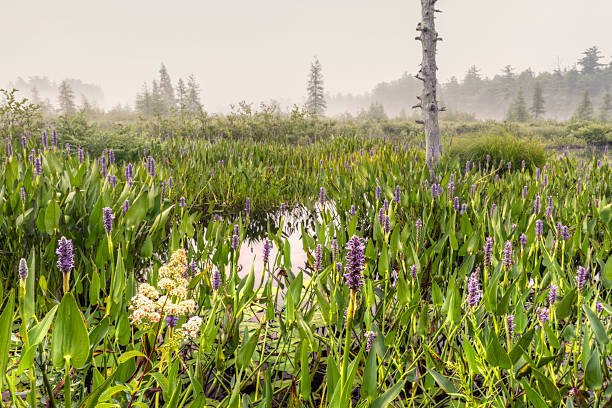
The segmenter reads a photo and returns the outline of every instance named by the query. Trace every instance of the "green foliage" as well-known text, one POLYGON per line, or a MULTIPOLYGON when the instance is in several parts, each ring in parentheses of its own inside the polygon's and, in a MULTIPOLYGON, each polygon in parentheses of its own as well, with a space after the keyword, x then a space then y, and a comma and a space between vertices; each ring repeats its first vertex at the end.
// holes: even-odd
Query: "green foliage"
POLYGON ((577 122, 572 124, 567 127, 571 130, 571 135, 577 139, 581 140, 590 145, 598 145, 605 144, 612 141, 612 126, 603 124, 588 122, 577 122))
POLYGON ((526 102, 524 97, 522 89, 519 89, 517 96, 508 109, 506 116, 506 121, 513 122, 527 122, 530 118, 529 112, 527 108, 526 102))
POLYGON ((542 167, 546 159, 546 155, 542 146, 534 140, 518 139, 506 133, 496 133, 490 135, 482 136, 478 135, 473 137, 464 137, 454 140, 450 154, 461 162, 469 161, 472 163, 478 163, 484 166, 489 162, 489 168, 500 168, 502 171, 507 168, 507 163, 510 162, 512 169, 517 170, 521 169, 523 159, 527 168, 542 167))
POLYGON ((593 120, 594 110, 588 91, 584 93, 584 96, 581 102, 576 109, 572 117, 572 120, 577 121, 589 121, 593 120))

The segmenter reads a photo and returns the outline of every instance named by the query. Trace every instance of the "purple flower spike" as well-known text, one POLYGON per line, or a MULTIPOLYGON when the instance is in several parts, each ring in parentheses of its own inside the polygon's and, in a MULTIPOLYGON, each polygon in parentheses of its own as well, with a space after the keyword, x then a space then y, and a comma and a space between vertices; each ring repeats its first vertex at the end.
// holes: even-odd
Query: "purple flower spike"
POLYGON ((52 136, 52 143, 54 147, 57 147, 58 145, 58 140, 57 133, 55 129, 53 129, 52 136))
POLYGON ((78 159, 79 164, 82 164, 84 160, 84 153, 83 149, 79 148, 77 151, 78 159))
POLYGON ((521 236, 519 238, 520 244, 522 248, 524 248, 526 244, 527 240, 527 236, 525 234, 521 234, 521 236))
POLYGON ((43 131, 42 138, 42 143, 43 147, 45 150, 49 148, 48 147, 47 135, 46 131, 43 131))
POLYGON ((384 223, 384 229, 385 233, 389 233, 391 228, 390 227, 390 217, 387 215, 385 215, 383 225, 384 223))
POLYGON ((534 204, 534 213, 535 215, 539 214, 540 210, 540 200, 541 200, 539 195, 537 196, 536 196, 534 204))
POLYGON ((549 292, 548 297, 549 303, 551 307, 555 304, 558 296, 558 287, 552 284, 551 284, 549 288, 549 292))
POLYGON ((503 264, 505 269, 507 270, 511 269, 513 263, 512 256, 512 244, 509 240, 505 242, 504 251, 503 264))
POLYGON ((111 233, 112 229, 113 222, 114 216, 110 207, 107 207, 103 208, 103 223, 106 233, 109 234, 111 233))
POLYGON ((379 201, 381 197, 381 188, 379 184, 376 188, 376 192, 375 193, 377 202, 378 201, 379 201))
POLYGON ((286 211, 286 205, 283 201, 283 203, 281 203, 280 208, 281 215, 284 215, 286 211))
POLYGON ((325 202, 325 191, 323 187, 321 187, 319 193, 319 203, 322 205, 320 206, 324 206, 325 202))
POLYGON ((366 353, 368 353, 370 352, 373 341, 376 335, 375 334, 373 331, 369 331, 364 334, 364 335, 366 339, 366 345, 365 350, 366 348, 366 353))
POLYGON ((71 240, 69 240, 62 236, 58 242, 58 246, 56 250, 56 255, 58 255, 57 266, 60 271, 64 274, 70 273, 74 266, 73 244, 71 240))
POLYGON ((232 237, 231 249, 236 250, 238 249, 239 239, 238 235, 236 234, 235 233, 232 237))
POLYGON ((577 272, 576 279, 579 292, 583 289, 587 282, 588 274, 588 269, 585 268, 581 266, 579 266, 577 272))
POLYGON ((385 212, 387 211, 389 207, 389 203, 387 199, 385 199, 383 203, 383 207, 385 212))
POLYGON ((491 206, 490 215, 491 219, 493 217, 496 207, 497 207, 495 203, 494 202, 491 206))
POLYGON ((536 309, 536 313, 540 322, 542 326, 549 320, 549 310, 548 308, 543 306, 544 307, 539 307, 536 309))
POLYGON ((152 156, 148 156, 147 163, 147 170, 149 174, 151 177, 155 177, 155 161, 152 156))
POLYGON ((40 158, 36 157, 34 160, 34 174, 39 176, 42 175, 42 167, 40 158))
POLYGON ((477 185, 476 184, 472 184, 471 187, 471 195, 474 196, 476 192, 477 188, 477 185))
POLYGON ((249 197, 247 197, 245 201, 245 211, 247 215, 249 215, 251 211, 251 202, 249 197))
POLYGON ((466 212, 467 208, 467 203, 466 205, 465 203, 461 205, 460 215, 462 215, 466 212))
POLYGON ((535 230, 536 238, 538 238, 538 239, 542 237, 543 229, 543 221, 541 220, 536 220, 535 226, 535 230))
POLYGON ((350 210, 349 212, 351 216, 354 216, 356 212, 355 205, 352 205, 350 210))
POLYGON ((418 268, 416 264, 413 264, 410 269, 411 278, 413 279, 413 280, 417 278, 417 274, 418 268))
POLYGON ((165 320, 167 323, 169 327, 173 328, 177 326, 178 324, 178 317, 174 315, 170 315, 166 316, 165 320))
POLYGON ((336 238, 334 238, 331 243, 332 255, 333 259, 336 260, 338 259, 338 242, 336 238))
POLYGON ((514 315, 508 315, 506 319, 507 321, 508 333, 508 337, 511 338, 512 338, 514 334, 514 330, 516 326, 516 325, 514 322, 514 315))
POLYGON ((217 292, 220 287, 221 283, 220 272, 219 270, 215 269, 212 276, 211 283, 213 290, 217 292))
POLYGON ((460 209, 460 204, 459 197, 454 197, 454 210, 457 211, 460 209))
POLYGON ((604 308, 601 301, 597 301, 596 304, 596 309, 598 314, 600 314, 603 310, 604 308))
POLYGON ((394 201, 398 204, 400 203, 401 197, 401 191, 399 185, 397 185, 395 190, 394 201))
POLYGON ((365 267, 365 257, 364 253, 365 249, 365 245, 364 240, 354 235, 347 243, 347 249, 346 264, 345 268, 346 272, 344 276, 346 284, 352 291, 357 292, 363 284, 362 273, 365 267))
POLYGON ((22 133, 21 140, 22 148, 25 149, 26 149, 27 145, 27 139, 25 135, 23 134, 22 133))
POLYGON ((561 229, 561 235, 564 241, 567 241, 569 238, 569 230, 567 226, 563 226, 561 229))
POLYGON ((485 241, 485 244, 483 248, 484 254, 484 266, 485 268, 491 265, 491 258, 493 243, 493 238, 491 237, 487 237, 485 241))
POLYGON ((25 282, 28 276, 28 268, 26 260, 23 258, 21 258, 19 264, 18 270, 18 274, 21 280, 25 282))
POLYGON ((179 201, 179 206, 182 208, 184 208, 186 204, 185 199, 185 198, 186 197, 182 196, 179 201))
POLYGON ((125 215, 129 209, 130 208, 130 204, 128 199, 126 199, 123 204, 122 207, 122 214, 125 215))
POLYGON ((110 150, 109 153, 109 165, 113 165, 115 162, 115 155, 113 150, 110 150))
POLYGON ((470 276, 468 281, 467 302, 470 308, 473 308, 477 306, 479 302, 481 297, 479 281, 480 268, 478 267, 470 276))
POLYGON ((20 198, 23 204, 24 202, 25 204, 26 196, 26 195, 24 187, 21 187, 20 190, 20 198))
POLYGON ((263 263, 266 264, 268 263, 271 250, 271 243, 267 238, 264 240, 263 251, 263 263))
POLYGON ((529 187, 525 186, 523 187, 522 198, 525 199, 527 198, 528 188, 529 187))

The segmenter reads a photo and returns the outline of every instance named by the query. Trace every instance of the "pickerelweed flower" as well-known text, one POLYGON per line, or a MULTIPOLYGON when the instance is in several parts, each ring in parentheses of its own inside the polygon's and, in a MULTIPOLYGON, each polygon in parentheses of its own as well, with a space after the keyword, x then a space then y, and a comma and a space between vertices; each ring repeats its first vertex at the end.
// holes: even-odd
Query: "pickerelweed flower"
POLYGON ((28 276, 28 268, 26 260, 22 257, 19 262, 18 273, 20 279, 24 284, 28 276))
POLYGON ((460 204, 459 197, 454 197, 454 204, 453 206, 455 211, 458 211, 460 208, 460 204))
POLYGON ((539 195, 537 196, 536 197, 534 203, 534 214, 539 214, 540 210, 540 200, 541 200, 539 195))
POLYGON ((268 238, 266 238, 264 239, 263 250, 263 263, 266 264, 268 263, 271 250, 271 243, 268 238))
POLYGON ((107 170, 106 157, 104 156, 103 155, 100 159, 100 163, 102 175, 105 178, 107 175, 107 170))
POLYGON ((548 298, 550 307, 554 306, 554 305, 556 302, 558 295, 558 290, 559 288, 553 284, 552 283, 549 287, 549 289, 548 298))
POLYGON ((365 249, 365 245, 364 240, 354 235, 347 243, 347 249, 346 264, 345 268, 346 272, 344 276, 346 284, 353 292, 358 292, 363 284, 362 273, 365 267, 365 257, 364 253, 365 249))
POLYGON ((55 253, 58 255, 57 266, 60 271, 64 274, 69 274, 73 268, 74 264, 73 245, 71 240, 69 240, 62 236, 58 242, 58 246, 55 253))
POLYGON ((535 234, 537 239, 541 238, 543 233, 543 221, 541 220, 536 220, 535 225, 535 234))
POLYGON ((563 226, 561 230, 561 235, 564 241, 567 241, 569 238, 569 230, 567 226, 563 226))
POLYGON ((512 163, 509 161, 507 165, 508 171, 511 171, 512 163))
POLYGON ((239 236, 236 234, 235 233, 232 237, 231 247, 233 250, 237 250, 238 248, 239 240, 239 236))
POLYGON ((52 136, 52 142, 53 146, 57 148, 58 144, 58 140, 57 133, 55 129, 53 129, 52 136))
POLYGON ((147 163, 147 169, 148 173, 151 177, 155 177, 155 161, 152 156, 148 156, 147 163))
POLYGON ((34 174, 39 176, 42 175, 42 168, 41 161, 39 157, 36 157, 34 160, 34 174))
POLYGON ((383 207, 382 206, 379 210, 378 219, 380 225, 382 226, 384 222, 385 211, 383 207))
POLYGON ((115 155, 113 150, 111 149, 108 154, 109 160, 109 165, 113 165, 115 162, 115 155))
POLYGON ((335 260, 339 259, 338 258, 338 242, 336 238, 334 238, 331 243, 332 257, 335 260))
POLYGON ((45 150, 49 148, 48 147, 47 135, 46 131, 43 131, 42 138, 42 145, 45 150))
POLYGON ((387 199, 385 199, 383 203, 383 207, 385 212, 387 211, 389 207, 389 203, 387 199))
POLYGON ((27 139, 24 133, 23 135, 22 133, 21 138, 21 144, 23 149, 26 149, 27 145, 27 139))
POLYGON ((471 187, 471 195, 474 196, 476 192, 477 188, 477 185, 476 184, 472 184, 471 187))
POLYGON ((470 172, 470 162, 468 161, 466 161, 465 166, 465 172, 466 174, 470 172))
POLYGON ((546 215, 546 220, 549 222, 552 214, 553 204, 553 197, 551 196, 549 196, 548 201, 546 215))
POLYGON ((541 307, 537 307, 536 309, 536 313, 540 322, 542 326, 549 320, 549 310, 547 307, 543 306, 541 307))
POLYGON ((467 208, 467 203, 466 205, 465 203, 461 205, 460 215, 462 215, 466 212, 467 208))
POLYGON ((125 215, 129 209, 130 207, 130 203, 128 199, 126 199, 123 204, 122 207, 122 214, 125 215))
POLYGON ((321 206, 324 206, 325 202, 325 191, 323 187, 321 187, 319 193, 319 202, 321 206))
POLYGON ((514 315, 508 315, 506 319, 507 323, 508 331, 508 337, 511 338, 512 338, 514 334, 514 330, 516 326, 516 325, 514 322, 514 315))
POLYGON ((401 191, 399 185, 397 185, 395 190, 394 201, 398 204, 400 203, 401 197, 401 191))
POLYGON ((349 212, 351 216, 354 216, 356 212, 356 210, 355 205, 351 205, 350 211, 349 212))
POLYGON ((522 197, 524 201, 527 197, 528 192, 528 188, 529 187, 525 186, 523 188, 522 197))
POLYGON ((527 241, 527 237, 524 233, 520 235, 519 240, 522 250, 525 246, 527 241))
POLYGON ((248 196, 245 200, 245 211, 247 215, 249 215, 251 211, 251 201, 249 197, 248 196))
POLYGON ((165 319, 164 319, 167 323, 169 327, 173 328, 177 326, 178 324, 178 320, 179 320, 178 316, 174 315, 167 315, 165 319))
POLYGON ((525 167, 526 163, 525 160, 522 160, 521 164, 522 166, 522 171, 526 170, 525 169, 525 167))
POLYGON ((505 270, 507 270, 511 269, 513 263, 512 256, 512 242, 508 240, 505 243, 504 250, 503 263, 505 270))
POLYGON ((185 199, 185 197, 183 196, 181 196, 179 202, 179 204, 180 208, 184 208, 186 204, 185 199))
POLYGON ((596 310, 599 315, 603 310, 604 308, 601 301, 597 301, 596 304, 596 310))
POLYGON ((493 246, 493 238, 488 236, 485 240, 485 244, 483 248, 484 254, 484 259, 483 263, 485 268, 490 266, 491 264, 491 257, 493 246))
POLYGON ((470 276, 468 282, 467 298, 467 302, 470 308, 473 308, 477 306, 479 302, 481 297, 479 279, 480 268, 478 267, 470 276))
POLYGON ((168 188, 172 189, 173 187, 173 179, 172 175, 171 175, 168 180, 168 188))
POLYGON ((415 264, 413 264, 410 269, 410 273, 411 277, 413 280, 417 278, 417 276, 418 266, 415 264))
POLYGON ((495 210, 497 206, 494 202, 491 206, 490 215, 490 217, 493 217, 495 210))
POLYGON ((217 268, 213 272, 211 281, 211 285, 213 290, 217 292, 220 287, 221 283, 220 272, 217 268))
POLYGON ((366 353, 368 353, 370 352, 373 341, 376 335, 373 331, 368 331, 364 333, 364 336, 366 340, 366 344, 365 349, 366 349, 366 353))
POLYGON ((315 251, 315 258, 313 268, 314 266, 315 271, 321 271, 322 267, 322 248, 321 244, 317 244, 315 251))
POLYGON ((587 282, 588 274, 588 269, 584 268, 583 266, 579 266, 577 270, 576 280, 577 282, 577 286, 579 291, 582 291, 587 282))
POLYGON ((79 148, 77 151, 78 160, 79 164, 82 164, 84 160, 84 152, 82 148, 79 148))
POLYGON ((563 226, 564 225, 560 222, 558 222, 556 226, 557 234, 557 235, 561 235, 562 230, 563 226))
POLYGON ((423 223, 421 219, 420 218, 416 220, 415 226, 416 224, 416 236, 417 242, 420 242, 421 234, 423 223))
POLYGON ((104 207, 103 210, 103 223, 105 230, 107 234, 111 234, 112 228, 114 216, 110 207, 104 207))
POLYGON ((376 188, 375 194, 377 202, 378 201, 379 201, 381 197, 381 188, 379 184, 376 188))
POLYGON ((383 221, 384 229, 385 233, 389 233, 391 228, 390 225, 390 217, 387 215, 385 215, 384 218, 384 223, 383 221))
POLYGON ((20 190, 20 198, 23 204, 24 202, 25 204, 26 197, 26 193, 24 187, 21 187, 20 190))
POLYGON ((536 168, 536 181, 539 182, 540 180, 541 171, 540 168, 536 168))
POLYGON ((281 203, 280 207, 280 211, 281 215, 284 215, 286 211, 286 205, 283 201, 283 203, 281 203))

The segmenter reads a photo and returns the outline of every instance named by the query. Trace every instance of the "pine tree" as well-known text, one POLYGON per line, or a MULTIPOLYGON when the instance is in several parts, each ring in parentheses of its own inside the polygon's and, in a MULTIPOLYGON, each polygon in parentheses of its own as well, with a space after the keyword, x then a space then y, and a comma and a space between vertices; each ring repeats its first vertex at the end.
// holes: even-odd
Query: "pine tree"
POLYGON ((539 82, 536 82, 534 90, 533 100, 532 105, 530 109, 533 116, 536 120, 543 116, 546 111, 545 108, 545 102, 541 85, 539 82))
POLYGON ((583 52, 584 57, 579 60, 578 64, 582 66, 582 74, 588 74, 596 72, 603 64, 600 63, 601 57, 599 48, 596 46, 592 46, 594 47, 589 48, 583 52))
POLYGON ((139 113, 143 115, 148 115, 152 114, 152 104, 151 95, 149 91, 146 83, 144 83, 141 93, 137 94, 135 104, 135 110, 139 113))
POLYGON ((612 120, 612 96, 609 91, 607 91, 604 96, 599 118, 601 122, 606 122, 612 120))
POLYGON ((190 74, 187 80, 186 106, 188 111, 192 113, 199 113, 202 108, 200 97, 200 89, 198 84, 193 74, 190 74))
POLYGON ((583 121, 588 121, 593 120, 594 110, 592 103, 590 99, 588 91, 586 91, 584 95, 583 100, 577 108, 572 117, 572 120, 583 121))
POLYGON ((164 110, 170 109, 172 107, 176 106, 176 102, 175 95, 171 80, 167 70, 164 64, 162 63, 159 73, 160 74, 159 89, 162 103, 164 110))
POLYGON ((176 93, 177 101, 178 105, 181 110, 185 109, 187 104, 187 89, 185 84, 182 78, 179 78, 178 83, 177 81, 176 93))
POLYGON ((518 92, 517 96, 510 106, 507 113, 506 118, 507 121, 516 122, 526 122, 530 119, 529 112, 527 108, 523 92, 521 87, 518 92))
POLYGON ((151 103, 152 113, 162 113, 166 111, 166 107, 164 99, 161 91, 157 81, 155 79, 152 83, 151 99, 151 103))
POLYGON ((59 89, 59 99, 58 97, 60 109, 64 115, 73 114, 76 110, 74 99, 74 94, 70 86, 66 80, 61 82, 59 89))
POLYGON ((324 115, 326 108, 326 102, 324 96, 324 85, 323 80, 322 67, 317 57, 315 57, 311 65, 307 88, 307 94, 306 109, 314 116, 320 116, 324 115))

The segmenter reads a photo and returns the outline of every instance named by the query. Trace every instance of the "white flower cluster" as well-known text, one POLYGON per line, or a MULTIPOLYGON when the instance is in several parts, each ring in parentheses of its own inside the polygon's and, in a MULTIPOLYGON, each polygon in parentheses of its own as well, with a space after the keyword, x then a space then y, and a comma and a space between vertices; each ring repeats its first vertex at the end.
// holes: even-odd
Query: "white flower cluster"
MULTIPOLYGON (((133 325, 148 325, 159 322, 162 315, 187 316, 194 313, 197 308, 196 302, 188 297, 188 280, 184 278, 184 273, 187 267, 187 257, 184 249, 180 249, 172 254, 170 262, 160 267, 157 288, 145 282, 139 285, 137 293, 131 300, 129 308, 131 312, 130 320, 133 325)), ((192 316, 182 328, 176 330, 177 335, 184 333, 195 338, 199 332, 202 320, 197 316, 192 316)))

